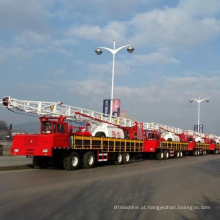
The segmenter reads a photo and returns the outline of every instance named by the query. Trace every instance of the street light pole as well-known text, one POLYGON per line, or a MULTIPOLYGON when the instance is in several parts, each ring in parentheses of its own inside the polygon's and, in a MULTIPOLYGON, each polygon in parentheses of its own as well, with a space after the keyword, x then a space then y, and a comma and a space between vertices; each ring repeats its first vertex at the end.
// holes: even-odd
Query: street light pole
POLYGON ((198 102, 198 132, 200 132, 200 103, 203 101, 209 102, 210 100, 206 98, 202 99, 201 100, 199 96, 199 99, 190 98, 192 99, 188 100, 192 103, 194 101, 198 102))
POLYGON ((97 55, 101 55, 102 54, 102 50, 100 49, 104 49, 107 50, 111 53, 113 54, 112 72, 112 80, 111 97, 111 101, 110 116, 112 116, 112 106, 114 91, 114 83, 115 67, 115 54, 121 50, 122 49, 126 47, 127 47, 127 51, 130 53, 131 53, 135 50, 134 49, 131 45, 127 45, 120 47, 116 49, 115 46, 115 39, 113 42, 113 49, 112 49, 105 47, 100 47, 95 50, 95 51, 97 55))

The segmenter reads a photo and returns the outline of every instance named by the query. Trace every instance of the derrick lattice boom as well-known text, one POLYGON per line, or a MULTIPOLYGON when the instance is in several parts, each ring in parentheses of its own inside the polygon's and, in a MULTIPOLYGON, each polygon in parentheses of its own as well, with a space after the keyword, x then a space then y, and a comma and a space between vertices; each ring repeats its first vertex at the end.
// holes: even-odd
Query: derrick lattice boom
POLYGON ((170 126, 164 125, 154 122, 151 122, 147 123, 142 124, 144 125, 144 129, 147 130, 158 130, 170 132, 176 134, 181 134, 185 131, 183 129, 177 128, 170 126))
POLYGON ((136 123, 131 119, 120 117, 116 117, 108 115, 103 113, 85 109, 73 106, 63 104, 62 102, 52 102, 36 101, 20 100, 9 97, 4 97, 2 101, 3 105, 9 109, 16 109, 17 111, 21 111, 27 114, 37 115, 42 116, 46 116, 57 117, 61 115, 66 117, 67 120, 72 121, 79 122, 102 123, 104 122, 119 126, 120 127, 131 127, 136 123))

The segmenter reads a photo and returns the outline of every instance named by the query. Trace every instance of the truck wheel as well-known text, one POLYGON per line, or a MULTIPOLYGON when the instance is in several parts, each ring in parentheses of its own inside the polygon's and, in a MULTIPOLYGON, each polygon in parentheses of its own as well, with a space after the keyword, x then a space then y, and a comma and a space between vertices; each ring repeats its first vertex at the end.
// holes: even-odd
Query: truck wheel
POLYGON ((43 169, 47 168, 48 163, 47 162, 47 158, 39 156, 34 156, 33 159, 33 165, 35 169, 43 169))
POLYGON ((95 135, 95 137, 106 137, 105 133, 103 132, 97 132, 95 135))
POLYGON ((83 155, 83 167, 89 169, 87 168, 91 168, 94 167, 95 161, 95 156, 93 152, 91 151, 87 152, 83 155))
POLYGON ((180 152, 178 150, 176 153, 176 158, 179 158, 180 156, 180 152))
POLYGON ((65 157, 64 156, 63 165, 66 170, 75 170, 79 168, 80 164, 80 157, 78 153, 76 152, 72 152, 71 154, 65 157))
POLYGON ((123 161, 123 157, 121 153, 118 153, 117 158, 117 159, 114 164, 117 165, 121 165, 123 161))
POLYGON ((3 156, 3 145, 0 145, 0 156, 3 156))
POLYGON ((183 156, 183 152, 181 150, 179 153, 179 157, 182 158, 183 156))
POLYGON ((61 160, 54 160, 53 163, 54 167, 58 169, 63 169, 64 168, 63 163, 63 161, 61 160))
POLYGON ((164 160, 169 159, 169 152, 170 151, 166 150, 164 152, 164 158, 162 159, 166 159, 164 160))
POLYGON ((128 153, 123 153, 122 157, 124 157, 122 159, 124 164, 128 164, 130 161, 130 154, 128 153))
POLYGON ((198 155, 195 153, 198 151, 194 150, 192 154, 194 156, 198 155))
POLYGON ((161 150, 161 152, 158 152, 156 156, 158 161, 159 160, 160 160, 164 158, 164 154, 161 150))

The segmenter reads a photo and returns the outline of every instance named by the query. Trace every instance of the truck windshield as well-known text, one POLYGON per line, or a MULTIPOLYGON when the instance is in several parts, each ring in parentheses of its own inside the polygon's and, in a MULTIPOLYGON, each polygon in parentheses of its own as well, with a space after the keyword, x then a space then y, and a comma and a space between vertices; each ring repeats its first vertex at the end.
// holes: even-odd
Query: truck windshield
POLYGON ((42 125, 42 130, 41 128, 42 132, 43 133, 52 133, 52 129, 51 124, 50 122, 43 122, 42 125))

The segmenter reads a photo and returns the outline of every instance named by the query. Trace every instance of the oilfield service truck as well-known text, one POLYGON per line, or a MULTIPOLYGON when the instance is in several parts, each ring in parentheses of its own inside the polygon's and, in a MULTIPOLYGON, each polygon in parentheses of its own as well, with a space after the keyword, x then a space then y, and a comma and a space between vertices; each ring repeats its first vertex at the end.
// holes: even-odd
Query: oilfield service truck
POLYGON ((16 156, 24 156, 33 157, 33 166, 36 168, 46 168, 50 166, 61 167, 67 170, 75 170, 81 168, 93 168, 97 163, 111 161, 118 165, 129 163, 132 158, 143 158, 154 157, 159 160, 168 159, 172 157, 179 158, 189 155, 195 156, 210 153, 216 154, 220 153, 220 137, 182 129, 160 124, 153 122, 147 123, 139 122, 123 117, 117 117, 97 112, 63 104, 62 102, 49 102, 20 100, 5 96, 0 103, 10 111, 39 116, 40 122, 40 134, 17 134, 13 136, 13 140, 11 148, 11 155, 16 156), (81 126, 76 128, 70 123, 84 123, 85 126, 81 126))

